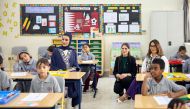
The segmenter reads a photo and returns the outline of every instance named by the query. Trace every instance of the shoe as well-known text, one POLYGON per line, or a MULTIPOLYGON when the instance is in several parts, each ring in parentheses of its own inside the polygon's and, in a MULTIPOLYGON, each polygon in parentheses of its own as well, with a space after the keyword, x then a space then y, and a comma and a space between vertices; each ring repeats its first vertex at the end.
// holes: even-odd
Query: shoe
POLYGON ((119 103, 122 103, 126 101, 127 99, 128 101, 128 97, 124 95, 120 97, 117 99, 118 104, 119 103))

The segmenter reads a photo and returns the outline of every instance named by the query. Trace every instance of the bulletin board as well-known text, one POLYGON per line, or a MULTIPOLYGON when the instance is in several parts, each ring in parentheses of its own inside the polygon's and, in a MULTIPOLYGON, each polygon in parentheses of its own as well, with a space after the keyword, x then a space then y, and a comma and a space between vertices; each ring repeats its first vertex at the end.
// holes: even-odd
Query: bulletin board
MULTIPOLYGON (((113 69, 115 64, 115 61, 116 57, 120 56, 121 54, 121 47, 122 43, 125 43, 123 42, 113 42, 111 48, 112 48, 111 51, 111 63, 110 61, 111 65, 111 69, 113 69)), ((128 42, 128 43, 130 47, 130 54, 136 58, 136 59, 140 59, 141 57, 141 46, 140 42, 128 42)))
POLYGON ((115 4, 113 5, 103 5, 103 29, 104 33, 133 33, 140 34, 141 32, 141 5, 139 4, 131 4, 119 5, 115 4))
POLYGON ((45 4, 47 5, 41 4, 43 5, 35 4, 21 4, 20 7, 21 18, 20 23, 20 27, 21 35, 25 35, 29 34, 36 35, 38 34, 43 35, 47 35, 52 34, 50 35, 55 35, 59 33, 59 6, 57 5, 51 5, 45 4))
POLYGON ((80 33, 90 33, 91 26, 99 29, 99 21, 100 9, 100 5, 66 5, 64 6, 63 7, 63 29, 65 32, 80 33))

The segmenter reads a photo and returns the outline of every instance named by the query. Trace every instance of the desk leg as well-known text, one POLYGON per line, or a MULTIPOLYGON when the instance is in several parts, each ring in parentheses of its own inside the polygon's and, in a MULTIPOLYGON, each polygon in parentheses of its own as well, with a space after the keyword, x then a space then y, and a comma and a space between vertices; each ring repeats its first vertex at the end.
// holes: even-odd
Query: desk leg
POLYGON ((94 93, 93 98, 97 97, 96 96, 97 90, 97 80, 98 78, 96 72, 97 74, 96 69, 96 65, 95 63, 95 68, 94 72, 95 72, 93 80, 93 85, 94 93))

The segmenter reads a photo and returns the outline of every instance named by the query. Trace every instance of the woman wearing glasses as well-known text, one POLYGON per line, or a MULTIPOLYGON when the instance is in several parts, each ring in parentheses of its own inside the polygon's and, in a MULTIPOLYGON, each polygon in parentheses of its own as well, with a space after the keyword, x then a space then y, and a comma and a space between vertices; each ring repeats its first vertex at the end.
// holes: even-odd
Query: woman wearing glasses
POLYGON ((121 49, 121 55, 116 58, 114 69, 113 73, 116 79, 114 86, 114 92, 120 96, 122 96, 124 93, 124 88, 127 91, 133 79, 135 78, 137 70, 136 67, 136 61, 134 57, 130 55, 130 50, 129 50, 130 48, 128 44, 129 43, 123 43, 121 47, 122 51, 121 49))
MULTIPOLYGON (((165 63, 165 67, 164 72, 168 72, 169 70, 169 64, 168 60, 164 55, 160 44, 158 40, 155 39, 151 41, 150 40, 148 52, 142 64, 141 73, 149 73, 150 71, 150 66, 152 62, 155 58, 159 58, 163 59, 165 63)), ((134 99, 136 93, 139 92, 138 90, 141 85, 139 82, 138 84, 135 78, 130 85, 130 86, 125 94, 118 99, 118 102, 124 102, 129 96, 133 98, 131 99, 134 99)))
POLYGON ((66 33, 61 35, 62 41, 62 46, 58 47, 53 50, 53 53, 51 59, 51 70, 66 70, 74 67, 74 69, 75 67, 77 71, 79 70, 79 66, 77 60, 77 55, 76 51, 72 48, 70 46, 72 38, 72 37, 71 33, 67 33, 66 31, 66 33))

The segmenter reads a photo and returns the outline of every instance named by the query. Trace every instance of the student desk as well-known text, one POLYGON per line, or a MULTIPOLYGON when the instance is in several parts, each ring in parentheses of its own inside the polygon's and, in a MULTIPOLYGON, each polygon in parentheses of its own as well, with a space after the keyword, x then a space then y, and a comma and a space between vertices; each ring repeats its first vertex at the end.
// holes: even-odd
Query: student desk
POLYGON ((42 109, 50 109, 54 108, 57 103, 61 100, 64 100, 64 94, 62 93, 48 93, 48 94, 43 100, 39 101, 21 101, 22 99, 26 97, 29 93, 20 93, 19 97, 18 95, 17 97, 6 104, 2 105, 0 105, 0 108, 7 109, 11 109, 15 108, 20 109, 36 109, 34 108, 39 109, 39 108, 42 109), (33 104, 36 106, 31 106, 33 104))
MULTIPOLYGON (((183 73, 163 73, 164 78, 165 77, 169 75, 167 74, 171 74, 175 76, 177 77, 175 78, 176 77, 169 78, 167 79, 177 82, 190 82, 190 78, 189 78, 183 73)), ((140 81, 139 82, 144 80, 144 78, 146 74, 140 73, 136 75, 136 81, 140 81)))
POLYGON ((97 91, 97 87, 98 77, 96 75, 96 65, 99 61, 100 60, 96 60, 84 61, 78 60, 78 64, 81 65, 91 65, 95 67, 94 71, 95 73, 94 77, 93 78, 93 82, 92 86, 95 92, 94 93, 93 97, 95 98, 97 91))
MULTIPOLYGON (((81 82, 80 80, 85 73, 86 72, 65 72, 65 76, 61 76, 65 78, 66 82, 66 87, 68 83, 69 84, 76 84, 72 86, 75 86, 76 90, 76 95, 75 97, 71 97, 72 99, 72 106, 74 106, 79 105, 79 109, 81 108, 82 92, 82 87, 81 82)), ((25 80, 27 81, 32 79, 34 75, 30 74, 28 74, 25 76, 11 76, 11 75, 10 71, 8 74, 10 78, 11 78, 16 81, 25 81, 25 80)), ((56 72, 58 73, 63 71, 50 71, 50 73, 52 72, 56 72)))
POLYGON ((143 96, 138 94, 136 95, 135 96, 135 102, 134 109, 167 109, 167 105, 158 105, 156 101, 154 100, 153 96, 143 96))

